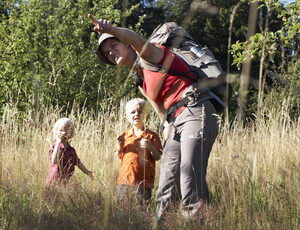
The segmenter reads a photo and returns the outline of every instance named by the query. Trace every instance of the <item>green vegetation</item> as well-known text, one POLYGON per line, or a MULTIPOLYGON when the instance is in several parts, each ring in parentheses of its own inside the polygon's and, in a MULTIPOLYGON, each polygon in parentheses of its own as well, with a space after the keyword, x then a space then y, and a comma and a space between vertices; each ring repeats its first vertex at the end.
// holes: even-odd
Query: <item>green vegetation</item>
MULTIPOLYGON (((220 116, 220 133, 211 154, 207 176, 211 191, 211 206, 208 217, 204 220, 185 221, 175 207, 166 221, 166 229, 299 229, 300 205, 300 157, 299 96, 300 92, 299 51, 299 20, 300 2, 296 0, 291 4, 284 6, 277 0, 261 1, 256 9, 257 19, 254 35, 247 38, 249 10, 251 1, 224 0, 220 1, 178 0, 123 1, 113 0, 100 1, 84 0, 71 1, 65 0, 27 0, 5 0, 0 3, 0 229, 151 229, 155 210, 154 193, 151 207, 146 210, 139 207, 131 200, 121 206, 115 202, 113 195, 119 162, 113 151, 117 135, 129 127, 124 115, 124 102, 135 95, 135 80, 132 72, 125 69, 101 65, 93 52, 97 46, 98 35, 93 30, 93 25, 87 17, 88 13, 110 20, 116 25, 129 27, 148 37, 156 26, 163 21, 174 21, 183 26, 204 45, 210 48, 227 72, 236 90, 247 99, 242 108, 244 114, 238 116, 239 105, 233 97, 228 111, 220 116), (61 187, 51 190, 44 188, 49 166, 48 149, 53 140, 51 130, 56 120, 63 116, 68 116, 75 122, 76 134, 72 143, 86 166, 94 170, 96 178, 93 182, 77 170, 73 179, 67 187, 61 187), (250 82, 245 91, 241 91, 241 68, 251 62, 250 82)), ((159 132, 159 122, 155 114, 151 114, 149 127, 159 132)))
MULTIPOLYGON (((115 0, 103 1, 80 0, 76 1, 51 1, 41 0, 17 1, 6 0, 0 2, 0 103, 13 105, 21 112, 26 114, 30 110, 35 115, 43 107, 49 108, 59 106, 63 112, 69 112, 74 105, 87 108, 96 114, 110 102, 117 106, 121 98, 127 95, 135 95, 135 78, 130 70, 101 65, 94 54, 97 44, 98 34, 93 31, 93 26, 87 17, 87 13, 110 20, 116 25, 128 27, 148 37, 156 26, 163 21, 174 21, 183 26, 202 44, 208 46, 213 52, 234 83, 235 89, 240 95, 247 95, 249 103, 240 104, 245 112, 245 120, 254 116, 261 108, 270 88, 280 91, 293 97, 293 107, 299 107, 299 63, 298 59, 299 39, 299 1, 284 7, 279 1, 262 1, 257 10, 258 17, 255 35, 247 40, 249 5, 248 1, 227 0, 218 1, 212 0, 204 2, 198 0, 172 1, 161 0, 153 1, 119 1, 115 0), (240 74, 239 67, 252 60, 251 79, 247 88, 240 91, 240 74)), ((229 112, 230 120, 235 118, 238 105, 233 98, 229 112)), ((3 106, 0 106, 0 116, 3 116, 3 106)), ((297 118, 297 112, 292 116, 297 118)))

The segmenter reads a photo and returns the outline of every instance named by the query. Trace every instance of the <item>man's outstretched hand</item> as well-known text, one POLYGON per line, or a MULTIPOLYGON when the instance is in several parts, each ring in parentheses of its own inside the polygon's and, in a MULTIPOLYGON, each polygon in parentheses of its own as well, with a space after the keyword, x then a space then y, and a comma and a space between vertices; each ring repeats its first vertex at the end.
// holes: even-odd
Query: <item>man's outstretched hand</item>
POLYGON ((96 20, 91 14, 88 14, 89 19, 94 23, 95 27, 94 26, 95 31, 96 31, 100 34, 106 33, 110 33, 109 32, 112 26, 111 22, 107 20, 103 19, 96 20))

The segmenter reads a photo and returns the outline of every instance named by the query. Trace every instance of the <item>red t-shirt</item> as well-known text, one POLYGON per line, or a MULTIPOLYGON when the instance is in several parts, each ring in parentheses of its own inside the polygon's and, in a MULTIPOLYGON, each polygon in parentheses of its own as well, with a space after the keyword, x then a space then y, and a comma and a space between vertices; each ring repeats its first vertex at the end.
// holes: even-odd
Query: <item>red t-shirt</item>
MULTIPOLYGON (((153 100, 157 102, 163 102, 165 110, 167 110, 173 105, 181 99, 182 94, 186 88, 190 86, 190 85, 195 82, 191 79, 196 79, 192 73, 187 74, 190 78, 184 76, 176 75, 169 73, 154 72, 146 69, 143 69, 144 80, 143 87, 149 97, 153 100)), ((160 45, 164 51, 164 55, 162 59, 158 64, 168 69, 168 68, 174 71, 183 73, 190 71, 189 65, 186 65, 184 61, 165 47, 160 45)), ((175 114, 177 115, 184 109, 183 107, 175 114)))
MULTIPOLYGON (((59 158, 60 160, 58 165, 60 166, 58 167, 60 179, 69 179, 73 174, 75 170, 75 166, 79 164, 80 162, 80 160, 77 155, 75 149, 71 146, 69 144, 65 147, 63 143, 61 143, 60 146, 59 145, 61 151, 60 152, 59 158)), ((52 158, 52 154, 55 146, 55 142, 49 149, 49 156, 50 160, 52 158)))
POLYGON ((136 186, 147 188, 154 188, 155 170, 155 160, 153 159, 149 150, 146 150, 140 147, 140 142, 142 138, 150 140, 152 144, 157 148, 155 149, 161 150, 162 148, 161 142, 159 136, 154 132, 148 129, 144 130, 142 134, 137 137, 134 132, 133 127, 121 135, 125 138, 124 147, 121 157, 121 161, 119 171, 119 175, 117 180, 117 184, 136 186))

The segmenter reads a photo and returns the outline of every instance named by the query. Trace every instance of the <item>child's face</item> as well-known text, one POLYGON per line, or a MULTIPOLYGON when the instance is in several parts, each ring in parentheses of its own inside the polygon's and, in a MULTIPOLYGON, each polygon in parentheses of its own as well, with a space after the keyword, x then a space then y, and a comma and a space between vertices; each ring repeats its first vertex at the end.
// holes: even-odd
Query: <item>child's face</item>
POLYGON ((135 126, 139 128, 143 128, 144 124, 144 115, 142 106, 136 104, 130 107, 128 111, 127 116, 128 121, 132 124, 131 125, 135 126))
POLYGON ((60 138, 62 142, 62 143, 66 143, 67 142, 71 139, 72 129, 70 125, 65 125, 61 126, 58 130, 58 138, 60 138))

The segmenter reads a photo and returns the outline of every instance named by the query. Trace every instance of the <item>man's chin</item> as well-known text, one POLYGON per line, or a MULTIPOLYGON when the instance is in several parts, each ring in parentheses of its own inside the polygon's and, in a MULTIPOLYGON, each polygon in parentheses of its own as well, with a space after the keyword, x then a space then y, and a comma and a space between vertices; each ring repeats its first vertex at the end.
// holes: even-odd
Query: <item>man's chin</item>
POLYGON ((124 58, 120 57, 119 58, 115 60, 116 65, 125 65, 124 61, 123 63, 123 59, 124 58))

